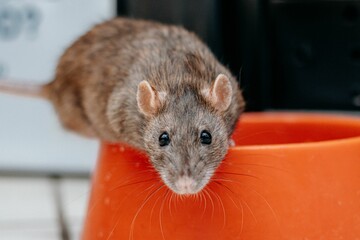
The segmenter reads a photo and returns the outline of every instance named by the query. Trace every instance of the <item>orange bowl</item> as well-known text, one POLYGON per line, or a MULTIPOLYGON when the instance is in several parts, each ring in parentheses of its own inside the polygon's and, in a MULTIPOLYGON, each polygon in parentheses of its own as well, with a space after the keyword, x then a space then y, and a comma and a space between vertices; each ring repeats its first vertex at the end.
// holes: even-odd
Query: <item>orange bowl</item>
POLYGON ((98 164, 93 177, 92 191, 83 233, 82 240, 101 239, 187 239, 244 239, 248 240, 289 239, 309 240, 360 239, 360 119, 340 116, 291 113, 249 113, 243 115, 233 136, 236 146, 231 148, 211 181, 200 194, 192 196, 180 196, 173 193, 163 184, 158 175, 153 169, 144 153, 126 146, 102 143, 98 164))

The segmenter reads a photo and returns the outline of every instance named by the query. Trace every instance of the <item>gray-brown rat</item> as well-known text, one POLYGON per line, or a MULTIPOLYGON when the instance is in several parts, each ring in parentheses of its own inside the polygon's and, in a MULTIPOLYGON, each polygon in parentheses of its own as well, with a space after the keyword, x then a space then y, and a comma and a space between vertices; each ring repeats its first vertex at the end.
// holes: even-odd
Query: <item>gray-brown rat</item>
POLYGON ((227 152, 231 134, 244 107, 244 101, 237 82, 228 69, 217 60, 205 44, 201 42, 197 36, 178 26, 171 26, 149 21, 116 18, 96 26, 72 44, 61 57, 57 67, 55 79, 44 86, 16 85, 0 82, 0 90, 44 97, 52 102, 62 124, 65 128, 87 136, 110 142, 122 142, 146 151, 153 165, 167 186, 175 192, 181 194, 193 194, 199 192, 208 182, 227 152))

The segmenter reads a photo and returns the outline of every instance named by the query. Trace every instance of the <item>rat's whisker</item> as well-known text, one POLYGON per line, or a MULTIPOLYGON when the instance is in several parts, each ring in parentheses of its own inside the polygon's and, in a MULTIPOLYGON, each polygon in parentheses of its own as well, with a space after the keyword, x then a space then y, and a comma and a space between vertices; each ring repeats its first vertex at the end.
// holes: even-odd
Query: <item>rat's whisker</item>
MULTIPOLYGON (((226 178, 221 178, 220 176, 216 176, 211 180, 215 181, 219 181, 224 182, 233 183, 245 186, 254 186, 252 185, 247 182, 241 181, 237 179, 233 179, 232 177, 232 179, 228 178, 224 179, 226 178)), ((267 185, 269 183, 267 183, 263 181, 262 182, 262 183, 267 185)))
MULTIPOLYGON (((246 187, 250 189, 252 188, 250 187, 255 187, 255 185, 248 182, 244 182, 237 179, 223 178, 220 177, 222 176, 216 176, 211 180, 216 181, 231 183, 238 184, 246 187)), ((270 189, 272 186, 272 184, 263 180, 264 179, 260 179, 262 184, 263 184, 269 187, 270 189)))
POLYGON ((224 187, 229 191, 236 197, 239 197, 240 203, 242 207, 241 201, 242 202, 243 202, 250 212, 250 213, 254 219, 257 224, 258 222, 258 221, 256 217, 248 204, 245 200, 241 193, 237 193, 235 192, 229 187, 225 184, 220 182, 217 180, 215 181, 214 179, 214 183, 215 182, 222 185, 224 187))
POLYGON ((152 223, 152 219, 154 211, 157 206, 158 201, 162 198, 164 197, 161 195, 159 195, 155 201, 152 208, 151 207, 150 216, 150 230, 151 232, 152 223))
POLYGON ((173 218, 172 209, 171 205, 172 207, 172 200, 175 193, 170 190, 167 191, 170 191, 170 195, 168 203, 168 207, 171 218, 173 218))
POLYGON ((241 176, 254 178, 258 180, 262 180, 262 179, 256 176, 250 174, 242 173, 230 172, 218 171, 215 173, 221 174, 225 174, 232 175, 241 176))
MULTIPOLYGON (((88 212, 87 210, 87 214, 89 217, 98 205, 98 203, 102 200, 104 199, 102 198, 98 198, 98 200, 97 198, 91 206, 89 206, 88 212)), ((137 186, 137 188, 133 188, 131 192, 127 194, 125 198, 124 198, 122 202, 124 202, 129 196, 133 195, 134 192, 138 192, 138 189, 143 187, 141 186, 137 186)), ((153 186, 156 184, 151 185, 153 186)))
POLYGON ((212 207, 212 213, 211 215, 213 220, 214 217, 215 205, 213 200, 211 196, 208 191, 208 188, 206 188, 202 190, 204 191, 204 192, 209 199, 212 207))
POLYGON ((204 197, 204 191, 202 191, 198 194, 200 195, 201 203, 201 205, 203 201, 204 203, 204 209, 202 213, 202 217, 203 217, 206 211, 207 207, 207 200, 205 195, 204 197))
POLYGON ((146 197, 138 210, 135 214, 133 219, 131 223, 130 230, 130 232, 129 239, 133 239, 133 234, 135 226, 135 223, 138 216, 141 211, 151 198, 164 187, 166 186, 164 185, 162 185, 156 189, 146 197))
MULTIPOLYGON (((122 184, 128 183, 133 181, 142 180, 143 180, 146 175, 147 178, 151 178, 150 177, 155 179, 158 178, 158 173, 154 170, 143 170, 141 171, 137 171, 131 174, 129 174, 125 179, 124 177, 116 179, 117 180, 112 180, 114 183, 114 181, 124 183, 122 184), (147 174, 148 173, 150 174, 147 174)), ((105 177, 106 179, 106 176, 105 177)))
POLYGON ((273 166, 262 164, 251 163, 235 162, 230 162, 225 160, 225 161, 222 162, 222 164, 229 165, 232 167, 239 167, 239 168, 247 166, 263 167, 285 172, 286 173, 290 173, 292 172, 286 169, 273 166))
MULTIPOLYGON (((107 240, 110 239, 111 235, 113 234, 117 227, 120 222, 121 218, 120 215, 119 215, 116 220, 114 226, 110 232, 108 236, 107 240)), ((122 204, 129 196, 133 196, 132 192, 137 192, 137 190, 135 191, 133 191, 124 198, 122 202, 117 205, 119 206, 116 210, 116 214, 120 212, 122 204)), ((146 190, 150 190, 151 192, 151 189, 155 187, 155 184, 152 184, 150 187, 143 191, 142 192, 142 193, 146 191, 146 190)))
POLYGON ((278 226, 280 226, 279 220, 275 211, 273 208, 263 195, 258 192, 255 190, 251 188, 248 188, 252 191, 258 195, 266 204, 270 210, 272 214, 275 219, 275 222, 276 220, 278 226))
POLYGON ((239 200, 242 201, 245 205, 248 209, 249 209, 250 213, 254 219, 256 224, 257 222, 258 224, 258 221, 254 213, 248 204, 243 198, 243 197, 239 200))
POLYGON ((163 212, 164 206, 170 190, 166 190, 168 191, 166 192, 161 205, 159 213, 159 219, 161 234, 163 239, 165 240, 165 238, 164 233, 162 220, 163 216, 163 212))
POLYGON ((195 200, 197 204, 201 204, 199 194, 194 194, 195 200))
POLYGON ((244 223, 244 209, 242 204, 241 203, 240 201, 241 211, 241 227, 239 235, 240 237, 243 231, 244 223))
POLYGON ((226 214, 224 205, 220 196, 214 191, 209 187, 208 189, 210 192, 211 193, 217 198, 220 208, 221 207, 223 214, 223 229, 225 228, 226 224, 226 214))
POLYGON ((151 182, 159 179, 152 178, 150 179, 143 180, 141 181, 133 182, 125 184, 120 185, 110 189, 110 190, 107 191, 111 192, 117 190, 121 188, 128 187, 134 185, 140 184, 142 183, 151 182))
MULTIPOLYGON (((232 198, 230 194, 226 192, 226 194, 236 207, 241 210, 241 226, 239 234, 240 237, 241 235, 243 230, 244 224, 244 209, 242 204, 240 201, 240 209, 239 206, 235 203, 235 199, 238 197, 236 193, 232 191, 229 187, 224 184, 220 182, 215 181, 215 182, 223 187, 235 196, 233 197, 232 198)), ((241 199, 239 200, 241 201, 241 199)))
MULTIPOLYGON (((222 187, 223 187, 229 191, 233 194, 236 194, 225 185, 220 182, 215 181, 213 182, 221 186, 222 187)), ((234 199, 230 196, 228 192, 224 193, 227 195, 232 202, 236 208, 240 209, 238 205, 236 204, 234 199)))
MULTIPOLYGON (((275 211, 271 206, 269 202, 268 202, 264 196, 247 184, 242 183, 242 182, 230 180, 228 179, 214 179, 214 181, 218 181, 229 182, 243 185, 248 189, 253 192, 258 196, 264 201, 274 217, 274 218, 279 226, 280 226, 279 221, 277 215, 275 211)), ((248 206, 249 210, 251 209, 248 206)), ((253 215, 254 217, 254 214, 253 215)))
POLYGON ((239 181, 235 181, 232 179, 225 179, 217 177, 212 178, 213 181, 218 181, 227 182, 240 184, 245 185, 245 183, 239 181))
POLYGON ((145 189, 141 192, 135 193, 137 194, 133 197, 140 197, 138 196, 142 197, 143 193, 152 188, 152 185, 158 184, 156 185, 161 186, 165 186, 162 182, 159 182, 155 183, 145 189))
POLYGON ((178 209, 178 203, 179 199, 178 194, 174 193, 175 199, 174 198, 175 205, 174 203, 175 207, 174 208, 177 213, 178 209))

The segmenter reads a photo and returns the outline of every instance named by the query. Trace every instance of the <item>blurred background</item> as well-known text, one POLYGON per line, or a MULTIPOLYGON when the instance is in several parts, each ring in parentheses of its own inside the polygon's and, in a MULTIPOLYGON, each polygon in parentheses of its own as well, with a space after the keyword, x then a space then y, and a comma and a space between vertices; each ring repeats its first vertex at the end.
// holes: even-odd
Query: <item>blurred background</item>
MULTIPOLYGON (((181 25, 198 34, 209 46, 221 62, 228 66, 239 80, 247 102, 247 111, 282 110, 333 111, 355 114, 360 110, 360 0, 229 0, 225 1, 215 0, 37 0, 0 0, 0 78, 23 82, 46 83, 53 78, 57 60, 68 45, 92 26, 117 15, 137 18, 158 20, 162 22, 181 25)), ((50 104, 42 100, 0 94, 0 176, 38 176, 46 178, 44 187, 53 197, 54 189, 60 193, 54 199, 67 194, 69 186, 72 192, 87 191, 89 173, 94 169, 98 146, 96 141, 82 138, 62 130, 50 104), (79 190, 71 188, 79 184, 79 190)), ((62 233, 61 238, 52 238, 46 235, 43 239, 68 239, 72 236, 63 225, 64 217, 59 209, 66 208, 55 201, 54 205, 59 211, 54 211, 56 220, 54 231, 62 233)), ((0 181, 0 192, 9 186, 9 178, 4 178, 3 188, 0 181)), ((0 237, 1 233, 2 208, 0 204, 0 237)), ((15 183, 14 188, 9 188, 13 193, 17 188, 15 183)), ((81 199, 86 202, 86 192, 81 199)), ((35 239, 41 239, 39 234, 35 239)))

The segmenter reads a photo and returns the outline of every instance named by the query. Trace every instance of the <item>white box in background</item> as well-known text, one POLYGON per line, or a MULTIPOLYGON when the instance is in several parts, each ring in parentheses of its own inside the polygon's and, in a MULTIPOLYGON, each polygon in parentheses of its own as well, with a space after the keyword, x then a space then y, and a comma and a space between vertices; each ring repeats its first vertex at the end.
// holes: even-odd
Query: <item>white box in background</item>
MULTIPOLYGON (((0 0, 0 80, 4 78, 24 82, 45 83, 53 79, 58 59, 65 49, 77 38, 94 25, 115 16, 116 10, 116 0, 0 0)), ((94 140, 88 140, 65 131, 61 127, 50 104, 44 100, 14 96, 0 94, 0 171, 9 171, 64 172, 88 172, 92 167, 97 156, 98 142, 94 140)))

